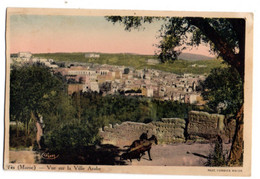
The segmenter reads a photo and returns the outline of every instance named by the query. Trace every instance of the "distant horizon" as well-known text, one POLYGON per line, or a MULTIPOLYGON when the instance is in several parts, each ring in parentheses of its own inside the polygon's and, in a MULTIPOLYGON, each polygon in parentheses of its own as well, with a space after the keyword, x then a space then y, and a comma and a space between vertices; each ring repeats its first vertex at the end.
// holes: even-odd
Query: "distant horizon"
MULTIPOLYGON (((15 53, 29 51, 34 54, 41 53, 76 53, 95 52, 99 51, 99 53, 128 53, 144 55, 153 55, 160 50, 155 44, 159 44, 160 38, 156 38, 159 36, 159 30, 163 22, 159 21, 149 24, 144 24, 142 29, 134 29, 130 32, 124 30, 124 26, 121 24, 113 24, 112 22, 108 22, 103 16, 75 16, 53 15, 12 15, 10 18, 10 53, 15 53)), ((214 57, 209 51, 209 46, 206 44, 201 44, 200 46, 191 48, 189 47, 182 52, 214 57)))
MULTIPOLYGON (((66 53, 64 54, 69 53, 67 54, 76 53, 89 53, 104 54, 126 54, 137 55, 152 56, 158 56, 155 54, 143 54, 139 53, 125 52, 118 52, 120 53, 112 52, 97 52, 93 51, 79 52, 81 51, 77 52, 41 52, 33 53, 29 51, 21 51, 14 53, 9 53, 11 54, 15 54, 23 52, 24 53, 39 54, 49 54, 62 53, 66 53)), ((213 55, 215 56, 210 56, 203 54, 194 53, 190 52, 183 52, 179 55, 184 54, 188 54, 202 56, 213 58, 217 58, 217 56, 213 55)))

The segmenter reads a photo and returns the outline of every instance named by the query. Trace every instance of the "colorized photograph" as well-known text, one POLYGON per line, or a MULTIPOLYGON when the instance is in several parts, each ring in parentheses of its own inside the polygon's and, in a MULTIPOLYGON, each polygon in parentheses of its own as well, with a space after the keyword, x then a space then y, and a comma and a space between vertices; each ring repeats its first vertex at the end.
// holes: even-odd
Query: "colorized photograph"
MULTIPOLYGON (((70 13, 78 11, 54 10, 30 9, 25 10, 8 8, 7 13, 6 93, 5 110, 5 169, 30 170, 70 170, 89 170, 97 172, 107 172, 101 167, 112 166, 117 170, 124 166, 131 173, 131 167, 151 166, 155 167, 162 166, 174 174, 173 167, 191 168, 196 167, 204 168, 205 175, 216 175, 229 170, 227 175, 243 175, 245 167, 250 169, 250 155, 245 155, 245 150, 251 150, 251 114, 245 119, 245 96, 249 96, 249 107, 252 94, 245 94, 245 83, 253 79, 246 78, 247 71, 245 67, 248 62, 252 63, 252 57, 246 57, 246 33, 248 18, 232 15, 227 17, 212 15, 207 16, 196 14, 181 15, 166 13, 162 14, 138 11, 108 12, 83 10, 84 13, 70 13), (249 126, 245 129, 244 124, 248 121, 249 126)), ((250 72, 253 66, 247 66, 250 72)))

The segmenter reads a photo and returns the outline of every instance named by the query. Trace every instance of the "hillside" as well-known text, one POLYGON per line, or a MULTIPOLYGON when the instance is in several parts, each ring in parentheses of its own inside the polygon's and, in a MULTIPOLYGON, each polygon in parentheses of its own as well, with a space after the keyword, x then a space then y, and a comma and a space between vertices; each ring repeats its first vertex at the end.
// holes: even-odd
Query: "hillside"
MULTIPOLYGON (((157 64, 148 64, 148 59, 156 59, 156 57, 151 55, 126 54, 110 54, 100 53, 100 58, 85 58, 85 53, 48 53, 44 54, 33 54, 34 57, 38 57, 52 59, 58 62, 64 61, 62 62, 79 62, 92 63, 105 64, 123 66, 130 66, 139 69, 147 68, 150 69, 156 69, 160 70, 174 73, 178 74, 189 73, 200 74, 209 73, 212 68, 220 67, 224 65, 221 60, 217 59, 213 59, 205 60, 205 58, 202 60, 195 60, 195 58, 186 60, 177 60, 173 62, 169 62, 157 64)), ((198 58, 200 56, 196 55, 194 57, 198 58)), ((187 55, 191 57, 193 55, 187 55)))
POLYGON ((215 57, 211 57, 203 55, 188 53, 182 53, 179 55, 179 59, 187 60, 191 61, 206 60, 210 60, 215 59, 215 57))

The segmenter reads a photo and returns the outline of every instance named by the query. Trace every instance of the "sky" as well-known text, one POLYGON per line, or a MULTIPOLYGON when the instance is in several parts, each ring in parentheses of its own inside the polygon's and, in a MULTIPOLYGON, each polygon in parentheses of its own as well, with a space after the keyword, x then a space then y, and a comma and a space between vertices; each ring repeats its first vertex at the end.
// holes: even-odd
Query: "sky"
MULTIPOLYGON (((109 22, 102 16, 79 16, 45 15, 12 15, 10 18, 10 52, 13 53, 21 52, 42 53, 67 52, 90 52, 113 53, 124 53, 153 54, 158 50, 155 45, 160 41, 156 38, 159 34, 158 30, 159 30, 163 22, 156 22, 144 25, 144 29, 137 30, 125 31, 123 24, 109 22)), ((208 47, 202 45, 199 47, 184 51, 186 52, 211 56, 208 47)))

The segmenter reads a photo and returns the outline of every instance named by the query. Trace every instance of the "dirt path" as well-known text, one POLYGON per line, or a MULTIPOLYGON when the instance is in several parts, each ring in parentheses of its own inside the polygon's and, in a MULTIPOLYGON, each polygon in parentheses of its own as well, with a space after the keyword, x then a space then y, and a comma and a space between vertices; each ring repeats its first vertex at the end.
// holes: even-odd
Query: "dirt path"
MULTIPOLYGON (((191 144, 183 144, 161 145, 153 145, 151 151, 152 162, 150 161, 147 153, 141 158, 141 161, 137 161, 137 159, 133 159, 132 162, 128 161, 125 163, 128 165, 132 165, 155 166, 204 166, 207 160, 208 156, 213 149, 213 145, 209 144, 200 144, 195 143, 191 144)), ((11 163, 38 163, 40 158, 39 154, 32 151, 10 151, 9 159, 11 163)), ((224 151, 230 149, 230 144, 228 145, 224 145, 224 151)))
POLYGON ((36 152, 32 151, 9 151, 9 159, 10 163, 18 163, 29 164, 38 163, 37 161, 39 160, 40 156, 36 152))
MULTIPOLYGON (((207 160, 206 156, 207 157, 213 149, 213 146, 209 144, 178 144, 174 145, 157 145, 152 147, 151 152, 152 161, 147 160, 149 159, 147 152, 142 158, 140 162, 136 160, 136 159, 132 161, 132 164, 128 162, 129 165, 135 165, 156 166, 204 166, 207 160)), ((231 145, 224 145, 224 150, 228 149, 231 145)))

